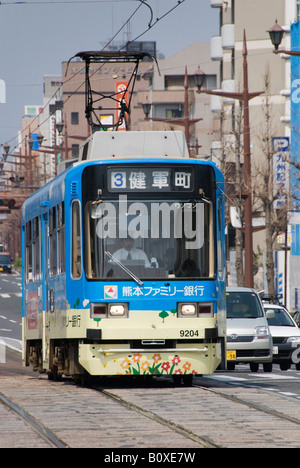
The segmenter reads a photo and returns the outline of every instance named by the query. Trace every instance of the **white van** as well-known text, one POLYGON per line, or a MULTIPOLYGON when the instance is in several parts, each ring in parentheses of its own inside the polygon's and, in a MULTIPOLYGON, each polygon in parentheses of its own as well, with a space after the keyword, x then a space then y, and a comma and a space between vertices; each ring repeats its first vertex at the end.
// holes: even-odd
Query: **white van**
POLYGON ((227 326, 227 369, 234 370, 236 363, 249 363, 252 372, 257 372, 259 368, 259 364, 262 363, 265 372, 272 372, 272 356, 273 344, 265 312, 259 296, 254 289, 236 287, 234 288, 230 287, 226 289, 227 326))

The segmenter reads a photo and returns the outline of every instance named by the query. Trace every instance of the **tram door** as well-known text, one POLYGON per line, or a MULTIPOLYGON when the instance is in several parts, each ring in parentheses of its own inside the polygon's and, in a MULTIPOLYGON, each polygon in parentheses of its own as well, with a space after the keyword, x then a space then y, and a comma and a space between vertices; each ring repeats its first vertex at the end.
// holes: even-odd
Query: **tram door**
POLYGON ((49 290, 48 282, 49 274, 49 215, 47 211, 42 217, 42 256, 43 260, 42 265, 43 265, 42 270, 43 279, 42 277, 43 299, 43 362, 44 368, 49 368, 50 342, 50 336, 49 338, 50 331, 49 306, 49 296, 48 298, 49 290))

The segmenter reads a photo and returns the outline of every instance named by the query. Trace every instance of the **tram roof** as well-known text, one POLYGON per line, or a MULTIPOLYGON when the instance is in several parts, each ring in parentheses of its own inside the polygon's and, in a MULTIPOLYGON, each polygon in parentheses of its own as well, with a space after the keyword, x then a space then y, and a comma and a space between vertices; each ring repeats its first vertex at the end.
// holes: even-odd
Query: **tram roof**
POLYGON ((68 160, 64 162, 58 170, 59 174, 45 185, 32 194, 23 205, 22 210, 22 216, 26 217, 25 210, 27 213, 33 209, 40 211, 41 207, 47 208, 46 206, 50 196, 52 204, 56 198, 57 203, 64 198, 64 192, 65 186, 64 181, 70 172, 77 169, 81 172, 85 166, 92 164, 100 164, 149 163, 154 162, 159 164, 164 163, 168 163, 200 164, 213 166, 216 174, 216 181, 222 183, 224 179, 216 165, 210 161, 190 158, 184 132, 177 131, 157 132, 122 132, 96 132, 83 144, 80 155, 79 160, 68 160))
POLYGON ((153 158, 157 157, 174 158, 189 158, 189 152, 184 132, 180 131, 129 131, 131 132, 118 131, 108 132, 98 131, 93 134, 82 146, 79 158, 79 161, 90 160, 114 159, 127 157, 134 158, 153 158))

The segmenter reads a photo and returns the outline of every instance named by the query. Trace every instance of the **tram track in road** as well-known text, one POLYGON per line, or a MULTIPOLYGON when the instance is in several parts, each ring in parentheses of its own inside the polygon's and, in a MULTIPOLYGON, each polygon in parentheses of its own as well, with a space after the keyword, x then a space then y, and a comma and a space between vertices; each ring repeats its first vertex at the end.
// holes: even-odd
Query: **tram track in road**
POLYGON ((295 418, 270 408, 264 407, 266 406, 256 404, 252 402, 242 399, 231 394, 226 394, 215 389, 209 388, 204 386, 196 385, 192 386, 196 388, 200 388, 203 390, 219 396, 223 398, 255 410, 260 412, 277 418, 281 420, 287 421, 300 426, 300 419, 295 418))
POLYGON ((57 448, 69 448, 64 442, 59 439, 47 428, 37 421, 33 416, 28 413, 20 406, 16 404, 12 401, 0 393, 0 403, 13 412, 30 426, 31 430, 35 432, 36 434, 50 445, 50 447, 57 448))
MULTIPOLYGON (((200 448, 226 448, 235 445, 236 441, 229 443, 221 439, 210 427, 215 417, 221 421, 224 416, 218 415, 218 408, 226 408, 226 404, 215 406, 209 395, 213 396, 236 405, 234 410, 239 420, 243 425, 243 410, 238 409, 237 404, 241 409, 242 405, 249 410, 256 411, 252 414, 251 421, 258 419, 264 420, 264 415, 273 421, 274 428, 280 425, 275 421, 300 426, 300 419, 273 410, 254 403, 245 398, 237 397, 215 388, 211 388, 196 383, 190 387, 174 387, 170 384, 165 385, 147 386, 146 392, 144 386, 124 387, 118 386, 111 388, 96 386, 84 389, 85 395, 90 393, 89 400, 94 400, 92 392, 100 394, 125 410, 129 410, 158 425, 156 431, 160 432, 158 427, 163 426, 169 431, 168 440, 172 439, 172 432, 182 438, 183 448, 186 440, 188 444, 193 443, 200 448), (175 409, 173 414, 169 418, 168 411, 163 413, 160 410, 168 399, 172 400, 173 390, 180 398, 183 403, 185 397, 191 401, 198 401, 197 405, 193 406, 196 415, 198 406, 203 400, 203 391, 207 396, 206 400, 213 411, 209 413, 209 426, 206 420, 207 414, 201 414, 197 426, 190 425, 189 414, 178 424, 178 414, 175 409), (156 411, 154 407, 158 407, 158 401, 162 402, 161 408, 156 411), (202 391, 198 398, 195 390, 202 391), (261 417, 255 417, 255 413, 260 413, 261 417), (137 405, 131 400, 137 398, 137 405), (203 417, 205 422, 203 427, 203 417), (189 395, 190 391, 194 392, 189 395)), ((60 419, 57 419, 55 427, 52 419, 52 429, 48 429, 45 417, 49 411, 46 404, 43 413, 39 415, 38 420, 31 414, 31 409, 24 410, 21 400, 17 404, 10 398, 0 392, 0 403, 13 412, 30 426, 31 430, 51 447, 56 448, 69 448, 68 442, 63 442, 65 438, 60 426, 60 419), (60 431, 61 439, 56 434, 56 429, 60 431)), ((264 426, 256 426, 254 422, 250 432, 257 431, 255 438, 259 441, 261 429, 264 433, 264 426)), ((80 413, 84 417, 83 401, 80 405, 80 413)), ((45 382, 45 388, 48 393, 47 386, 49 382, 45 382)), ((226 424, 230 424, 227 413, 226 424)), ((72 390, 72 385, 69 389, 71 396, 72 390)), ((115 409, 113 414, 119 414, 115 409)), ((100 421, 98 427, 103 427, 100 421)), ((111 408, 111 403, 106 406, 111 408)), ((77 432, 80 433, 80 425, 77 432)), ((88 411, 86 417, 90 416, 88 411)), ((145 427, 149 426, 145 422, 145 427)), ((114 446, 117 448, 122 446, 114 446)))
POLYGON ((216 444, 204 437, 201 437, 197 435, 190 430, 181 425, 175 423, 162 417, 155 413, 147 410, 136 405, 130 402, 125 400, 119 396, 106 389, 98 389, 101 393, 116 402, 129 409, 135 411, 143 416, 152 420, 159 424, 163 425, 186 438, 191 440, 206 448, 222 448, 221 446, 216 444))
POLYGON ((235 385, 206 376, 194 379, 194 384, 190 386, 174 385, 170 377, 162 376, 146 382, 137 379, 127 380, 118 377, 96 381, 92 387, 77 385, 69 378, 56 382, 49 382, 45 375, 31 374, 30 370, 13 369, 8 361, 8 369, 4 366, 0 372, 3 379, 0 395, 0 416, 7 421, 0 432, 0 446, 8 446, 10 437, 13 446, 25 447, 60 447, 134 449, 157 448, 161 450, 172 448, 198 449, 203 448, 215 448, 300 447, 299 436, 300 412, 296 398, 274 392, 264 384, 259 388, 250 382, 236 380, 235 385), (5 427, 10 428, 6 434, 5 427), (5 439, 1 441, 1 433, 5 439))
POLYGON ((288 401, 293 405, 293 399, 286 396, 285 400, 281 400, 281 406, 276 406, 286 412, 271 407, 278 403, 280 396, 261 388, 261 394, 258 388, 243 386, 235 389, 239 392, 239 396, 234 395, 234 391, 227 388, 228 392, 206 386, 199 383, 189 387, 173 388, 177 393, 172 393, 172 385, 170 389, 170 400, 169 405, 164 406, 167 401, 166 394, 162 393, 159 407, 153 405, 152 394, 157 393, 155 386, 149 387, 150 397, 140 390, 136 403, 134 401, 137 395, 133 396, 127 389, 116 388, 112 390, 102 388, 97 390, 120 404, 176 432, 206 448, 255 447, 267 446, 282 447, 288 447, 299 446, 297 435, 300 424, 299 414, 293 412, 290 407, 284 406, 288 401), (179 410, 183 415, 181 424, 176 408, 170 417, 172 402, 175 394, 180 398, 182 406, 179 410), (193 399, 195 404, 194 412, 184 411, 189 407, 184 405, 185 395, 189 400, 193 399), (197 407, 207 404, 214 412, 206 411, 204 406, 198 411, 197 407), (286 434, 289 439, 290 431, 297 436, 294 442, 286 438, 286 434), (224 431, 232 434, 223 440, 220 436, 224 431), (199 397, 194 393, 188 394, 189 390, 201 390, 199 397), (195 423, 196 415, 199 415, 199 423, 195 423), (215 397, 220 401, 211 400, 210 395, 215 397), (209 413, 209 426, 207 426, 207 413, 209 413), (242 397, 245 389, 247 397, 242 397), (203 400, 203 392, 208 395, 203 400), (146 395, 145 405, 142 395, 146 395), (241 427, 241 432, 235 428, 241 427), (249 432, 249 440, 246 439, 249 432))

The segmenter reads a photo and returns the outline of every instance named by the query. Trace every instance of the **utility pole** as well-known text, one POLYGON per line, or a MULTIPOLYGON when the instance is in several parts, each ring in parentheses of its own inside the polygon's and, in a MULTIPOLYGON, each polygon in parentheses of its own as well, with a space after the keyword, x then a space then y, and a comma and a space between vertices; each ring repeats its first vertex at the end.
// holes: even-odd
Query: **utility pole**
POLYGON ((246 33, 244 29, 243 44, 243 93, 238 93, 207 91, 200 91, 207 94, 216 95, 223 97, 227 97, 241 101, 243 103, 244 119, 244 127, 243 131, 244 137, 244 186, 242 195, 244 200, 244 218, 245 240, 245 286, 252 288, 254 287, 253 269, 253 236, 252 213, 251 171, 251 158, 250 135, 249 104, 250 100, 264 93, 262 92, 257 92, 249 93, 248 76, 248 63, 247 59, 248 55, 246 37, 246 33))

